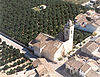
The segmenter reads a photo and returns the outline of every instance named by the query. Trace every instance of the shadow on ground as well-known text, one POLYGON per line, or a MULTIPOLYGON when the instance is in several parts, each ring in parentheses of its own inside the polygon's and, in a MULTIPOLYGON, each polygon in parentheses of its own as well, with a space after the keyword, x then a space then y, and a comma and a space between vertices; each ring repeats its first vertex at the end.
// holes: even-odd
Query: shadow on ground
POLYGON ((66 71, 65 64, 62 65, 62 66, 57 69, 56 68, 56 72, 57 72, 63 76, 64 77, 71 77, 71 75, 66 71))
POLYGON ((24 54, 28 57, 33 59, 37 59, 38 57, 36 55, 35 56, 33 52, 28 50, 29 49, 23 48, 22 50, 26 52, 24 54))

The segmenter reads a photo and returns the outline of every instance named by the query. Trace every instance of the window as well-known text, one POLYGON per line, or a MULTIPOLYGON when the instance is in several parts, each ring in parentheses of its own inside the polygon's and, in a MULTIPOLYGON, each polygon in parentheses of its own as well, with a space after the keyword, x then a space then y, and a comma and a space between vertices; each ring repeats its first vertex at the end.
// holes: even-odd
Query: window
POLYGON ((71 33, 72 35, 72 31, 71 29, 71 33))

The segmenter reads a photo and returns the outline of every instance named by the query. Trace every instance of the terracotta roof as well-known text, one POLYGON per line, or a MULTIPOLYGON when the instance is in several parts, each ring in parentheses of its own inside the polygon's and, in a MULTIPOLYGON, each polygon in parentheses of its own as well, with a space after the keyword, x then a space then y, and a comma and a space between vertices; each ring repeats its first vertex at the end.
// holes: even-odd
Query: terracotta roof
POLYGON ((100 19, 97 20, 93 23, 91 24, 97 28, 100 27, 100 19))
POLYGON ((48 35, 43 33, 41 33, 35 38, 37 39, 33 40, 29 43, 31 46, 35 46, 39 48, 41 48, 49 42, 49 41, 54 40, 55 40, 54 37, 48 35))
POLYGON ((65 63, 72 67, 78 70, 79 69, 82 67, 83 63, 81 63, 81 62, 74 59, 70 59, 65 63))
POLYGON ((98 44, 97 44, 94 42, 90 44, 87 48, 90 52, 93 52, 94 51, 99 47, 98 44))
POLYGON ((83 14, 82 13, 76 16, 75 18, 77 23, 78 22, 80 24, 80 26, 85 27, 85 25, 87 25, 87 24, 92 24, 91 26, 95 26, 97 28, 100 27, 100 14, 97 13, 95 11, 91 11, 91 10, 87 11, 87 13, 83 14), (89 22, 88 18, 91 19, 89 22), (84 24, 86 24, 84 25, 84 24))
MULTIPOLYGON (((92 39, 82 47, 82 49, 86 49, 87 52, 91 52, 91 53, 95 51, 99 46, 100 48, 100 36, 97 37, 92 39)), ((99 53, 99 50, 98 51, 99 53)))
POLYGON ((62 42, 60 42, 57 40, 53 41, 50 41, 44 48, 42 53, 45 57, 46 53, 48 56, 48 53, 50 57, 53 57, 55 53, 60 47, 62 44, 62 42))
POLYGON ((99 66, 96 60, 90 59, 89 58, 88 63, 89 65, 92 66, 91 64, 95 64, 93 65, 99 66), (89 64, 89 63, 90 63, 90 64, 89 64))
POLYGON ((97 44, 100 44, 100 36, 95 40, 97 44))
POLYGON ((90 67, 90 64, 89 66, 86 62, 80 69, 81 70, 85 73, 90 67))
POLYGON ((86 75, 86 77, 100 77, 100 75, 96 73, 96 72, 91 69, 86 75))
POLYGON ((58 40, 53 37, 43 33, 40 33, 36 38, 34 42, 34 40, 29 43, 29 45, 33 46, 34 48, 34 46, 40 48, 44 47, 41 53, 42 53, 44 57, 46 56, 49 54, 48 58, 49 57, 53 57, 53 56, 55 53, 60 47, 60 46, 64 43, 58 40), (47 55, 46 55, 46 54, 47 54, 47 55))
POLYGON ((38 65, 37 66, 36 70, 40 76, 43 74, 47 74, 54 77, 57 77, 55 73, 55 70, 53 70, 46 60, 45 58, 40 58, 36 59, 33 63, 33 67, 34 66, 38 65))
POLYGON ((41 77, 43 74, 48 74, 48 70, 43 66, 45 65, 39 65, 36 69, 36 70, 41 77))
POLYGON ((80 14, 74 18, 76 19, 78 23, 81 23, 79 24, 83 27, 85 26, 81 24, 84 22, 87 24, 90 24, 92 22, 90 22, 85 18, 88 17, 84 14, 80 14))
POLYGON ((94 51, 99 47, 98 44, 97 44, 94 42, 89 41, 89 42, 82 47, 83 49, 84 47, 87 51, 92 53, 94 51))
POLYGON ((47 59, 41 58, 39 58, 34 61, 32 62, 34 63, 32 63, 34 67, 36 67, 48 61, 45 60, 47 59))
POLYGON ((91 44, 93 43, 89 41, 89 42, 85 44, 82 48, 86 48, 87 47, 91 44))

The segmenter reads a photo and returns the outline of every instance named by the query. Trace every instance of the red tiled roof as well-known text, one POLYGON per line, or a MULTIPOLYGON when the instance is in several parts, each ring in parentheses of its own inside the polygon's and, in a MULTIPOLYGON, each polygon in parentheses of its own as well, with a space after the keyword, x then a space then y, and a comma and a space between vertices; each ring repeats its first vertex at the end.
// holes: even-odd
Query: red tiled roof
POLYGON ((40 76, 43 74, 47 74, 51 76, 51 77, 54 76, 52 77, 57 77, 55 73, 55 70, 53 70, 46 60, 45 58, 39 58, 37 59, 33 62, 33 66, 38 65, 36 69, 36 70, 40 76))
POLYGON ((79 26, 85 27, 85 25, 90 24, 92 25, 90 26, 95 26, 96 28, 100 27, 100 14, 99 14, 94 11, 91 10, 87 11, 87 13, 83 14, 82 13, 78 15, 74 18, 77 20, 75 21, 81 25, 79 26), (90 19, 92 20, 88 20, 88 18, 90 19))
POLYGON ((86 62, 80 69, 81 70, 85 73, 90 67, 90 64, 89 66, 86 62))
POLYGON ((83 63, 81 63, 81 62, 74 59, 70 59, 65 63, 72 67, 78 70, 79 69, 82 67, 83 63))

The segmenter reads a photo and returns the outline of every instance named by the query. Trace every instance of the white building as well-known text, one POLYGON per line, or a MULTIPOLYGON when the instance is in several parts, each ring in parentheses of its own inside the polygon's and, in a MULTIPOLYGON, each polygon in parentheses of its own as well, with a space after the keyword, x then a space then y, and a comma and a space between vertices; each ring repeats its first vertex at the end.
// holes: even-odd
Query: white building
POLYGON ((30 42, 29 43, 29 47, 33 49, 35 55, 39 56, 40 57, 44 56, 46 58, 52 61, 58 61, 58 59, 64 56, 69 52, 72 50, 73 46, 73 39, 74 29, 74 25, 73 25, 71 20, 68 21, 70 22, 67 22, 66 26, 64 28, 64 40, 63 38, 64 42, 57 39, 49 35, 42 33, 41 33, 37 36, 35 40, 33 40, 30 42))

